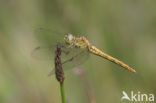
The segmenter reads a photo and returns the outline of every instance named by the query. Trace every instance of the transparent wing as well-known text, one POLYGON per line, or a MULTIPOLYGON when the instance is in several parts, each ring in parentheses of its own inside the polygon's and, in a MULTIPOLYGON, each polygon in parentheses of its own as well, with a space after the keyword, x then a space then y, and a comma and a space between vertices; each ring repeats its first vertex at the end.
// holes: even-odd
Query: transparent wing
MULTIPOLYGON (((64 70, 67 70, 82 64, 89 58, 89 52, 85 50, 78 48, 72 48, 74 49, 70 50, 68 57, 68 58, 62 60, 62 64, 64 70)), ((53 69, 49 74, 48 76, 50 76, 54 74, 55 73, 55 69, 53 67, 53 69)), ((62 55, 61 56, 61 60, 62 58, 63 57, 65 56, 62 56, 65 54, 63 52, 63 55, 62 55)))
POLYGON ((84 37, 88 36, 83 33, 76 33, 66 32, 60 31, 62 32, 59 31, 58 33, 58 30, 55 30, 43 28, 37 28, 35 29, 34 30, 34 35, 37 40, 43 43, 43 45, 47 45, 56 44, 58 42, 63 43, 64 41, 64 36, 69 33, 70 33, 77 37, 86 36, 84 37))
MULTIPOLYGON (((34 29, 34 34, 36 38, 40 43, 41 45, 37 47, 33 50, 31 54, 33 58, 40 60, 53 60, 56 48, 56 46, 58 42, 61 43, 62 47, 63 51, 62 49, 63 52, 61 58, 62 56, 62 60, 66 60, 70 58, 72 54, 73 56, 75 52, 76 53, 80 51, 78 47, 78 49, 68 48, 65 49, 66 46, 64 42, 64 34, 67 34, 65 33, 60 33, 56 31, 50 30, 52 29, 40 28, 36 28, 38 29, 34 29), (67 55, 69 51, 71 52, 70 55, 67 55)), ((80 36, 75 36, 77 37, 81 36, 79 35, 80 36)))
POLYGON ((63 67, 67 68, 67 67, 71 68, 69 67, 74 67, 79 65, 83 63, 87 60, 89 56, 89 52, 85 50, 79 48, 75 48, 74 51, 73 49, 71 53, 70 51, 71 56, 67 59, 64 61, 62 61, 62 63, 63 67))
POLYGON ((39 46, 35 48, 34 49, 31 53, 31 56, 36 59, 39 60, 52 60, 55 53, 56 47, 57 46, 54 45, 50 46, 39 46))
MULTIPOLYGON (((34 49, 31 54, 32 57, 39 60, 53 60, 55 55, 56 47, 57 44, 58 43, 47 46, 39 46, 35 48, 34 49)), ((62 43, 61 44, 62 52, 62 56, 61 56, 63 60, 65 60, 69 58, 71 54, 74 54, 72 53, 69 54, 69 52, 72 52, 72 50, 68 48, 65 47, 67 47, 66 44, 62 43)))
MULTIPOLYGON (((88 52, 79 48, 67 48, 64 42, 64 35, 68 33, 59 33, 56 31, 54 31, 50 29, 40 28, 38 28, 34 30, 34 34, 36 38, 42 45, 37 47, 33 50, 31 54, 33 58, 35 58, 39 60, 53 60, 55 55, 56 45, 58 42, 61 43, 62 47, 62 54, 61 56, 63 68, 66 70, 81 64, 88 58, 89 54, 88 52), (45 46, 46 45, 48 46, 45 46)), ((75 36, 78 37, 83 36, 83 35, 76 34, 75 36)))
POLYGON ((42 42, 42 45, 47 45, 56 44, 58 42, 63 43, 64 41, 64 37, 65 33, 60 33, 56 31, 54 31, 50 29, 40 28, 36 28, 38 29, 34 29, 34 35, 37 40, 37 41, 42 42))

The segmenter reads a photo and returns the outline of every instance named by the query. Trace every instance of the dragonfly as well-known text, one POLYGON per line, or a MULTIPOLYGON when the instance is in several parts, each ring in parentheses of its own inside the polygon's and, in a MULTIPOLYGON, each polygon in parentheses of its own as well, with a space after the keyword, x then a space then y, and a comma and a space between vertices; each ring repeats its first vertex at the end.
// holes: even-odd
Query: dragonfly
MULTIPOLYGON (((110 61, 120 66, 133 73, 136 73, 135 69, 129 66, 125 63, 113 57, 99 49, 95 46, 90 43, 85 36, 77 36, 70 33, 66 33, 68 34, 62 35, 64 36, 60 38, 62 39, 61 45, 63 57, 61 54, 61 58, 65 58, 62 62, 63 67, 65 66, 63 65, 68 65, 67 67, 71 65, 76 66, 77 66, 85 62, 89 55, 90 54, 92 54, 101 57, 110 61)), ((51 58, 53 53, 55 53, 57 43, 58 42, 60 42, 59 40, 55 43, 49 46, 44 48, 45 47, 40 47, 40 46, 35 48, 33 52, 33 54, 35 54, 43 50, 44 52, 44 50, 48 51, 48 55, 47 53, 46 55, 51 58)), ((50 39, 51 37, 56 40, 58 39, 54 37, 53 37, 52 33, 47 30, 45 30, 42 28, 41 27, 39 33, 43 31, 45 31, 52 36, 47 39, 50 39)), ((50 75, 54 73, 54 71, 49 74, 50 75)), ((39 54, 40 56, 40 53, 39 54)))

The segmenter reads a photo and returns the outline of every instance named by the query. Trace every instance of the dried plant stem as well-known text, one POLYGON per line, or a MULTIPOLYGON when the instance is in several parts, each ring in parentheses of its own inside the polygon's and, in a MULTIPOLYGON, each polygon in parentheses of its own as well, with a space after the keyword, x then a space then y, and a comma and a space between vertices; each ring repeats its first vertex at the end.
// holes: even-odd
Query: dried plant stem
POLYGON ((61 56, 61 51, 62 53, 61 48, 60 42, 59 44, 58 42, 55 54, 55 70, 56 78, 60 84, 60 89, 62 101, 62 103, 66 103, 65 97, 64 84, 64 72, 62 67, 61 56))
POLYGON ((90 86, 89 81, 86 76, 86 74, 84 70, 84 68, 76 68, 75 71, 76 74, 81 76, 82 80, 83 80, 85 89, 88 97, 89 103, 96 103, 95 97, 93 91, 90 86))

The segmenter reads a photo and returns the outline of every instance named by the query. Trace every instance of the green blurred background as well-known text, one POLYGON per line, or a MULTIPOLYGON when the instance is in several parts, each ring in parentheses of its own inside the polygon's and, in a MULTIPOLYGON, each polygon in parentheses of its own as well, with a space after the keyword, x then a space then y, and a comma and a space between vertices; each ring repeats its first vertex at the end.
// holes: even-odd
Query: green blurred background
POLYGON ((68 103, 121 103, 122 91, 124 91, 130 95, 131 91, 149 94, 149 93, 156 94, 156 14, 156 0, 78 0, 12 0, 0 0, 0 103, 61 103, 59 84, 56 80, 55 76, 47 77, 47 75, 53 66, 53 61, 39 61, 32 58, 30 54, 35 47, 46 42, 47 41, 42 41, 36 42, 37 39, 34 35, 34 28, 43 27, 61 32, 69 32, 77 34, 86 35, 89 40, 96 46, 105 52, 123 61, 136 69, 136 75, 102 58, 100 58, 92 55, 82 67, 84 70, 84 74, 80 74, 73 72, 73 70, 66 72, 65 87, 66 96, 68 103))

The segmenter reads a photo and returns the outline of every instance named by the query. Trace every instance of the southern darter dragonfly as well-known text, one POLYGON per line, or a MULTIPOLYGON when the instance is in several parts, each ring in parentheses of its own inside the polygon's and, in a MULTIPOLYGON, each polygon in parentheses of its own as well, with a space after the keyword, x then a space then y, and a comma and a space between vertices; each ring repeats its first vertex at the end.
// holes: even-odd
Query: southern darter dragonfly
MULTIPOLYGON (((56 53, 54 52, 56 48, 57 42, 60 42, 61 42, 62 53, 64 55, 60 57, 64 59, 63 60, 62 64, 64 69, 64 65, 69 65, 66 67, 70 68, 70 65, 75 66, 79 65, 85 61, 88 58, 89 54, 97 55, 98 56, 108 60, 130 71, 131 72, 136 73, 135 69, 134 69, 123 62, 107 54, 101 50, 97 48, 95 47, 97 46, 91 45, 91 43, 83 36, 76 36, 70 33, 67 34, 62 37, 60 41, 59 40, 57 41, 58 38, 55 36, 53 36, 53 31, 47 29, 39 28, 38 31, 37 35, 43 35, 40 38, 44 39, 43 38, 47 33, 52 37, 47 37, 46 40, 47 40, 51 38, 55 39, 52 41, 56 41, 56 43, 55 43, 47 47, 44 47, 40 46, 35 48, 32 54, 32 55, 37 56, 35 55, 41 56, 42 54, 42 52, 46 51, 47 54, 44 55, 47 55, 49 59, 50 58, 52 57, 52 54, 56 53)), ((50 76, 52 73, 51 71, 50 76)))

